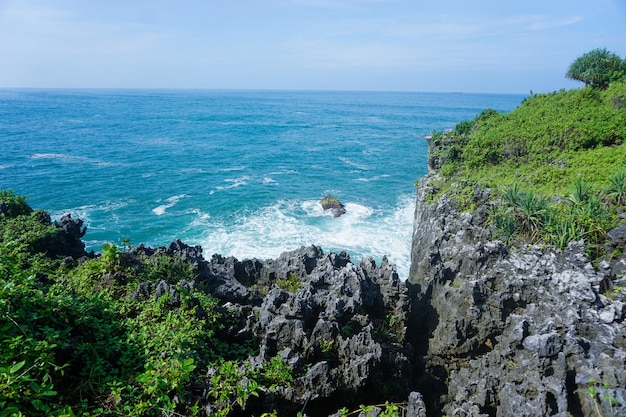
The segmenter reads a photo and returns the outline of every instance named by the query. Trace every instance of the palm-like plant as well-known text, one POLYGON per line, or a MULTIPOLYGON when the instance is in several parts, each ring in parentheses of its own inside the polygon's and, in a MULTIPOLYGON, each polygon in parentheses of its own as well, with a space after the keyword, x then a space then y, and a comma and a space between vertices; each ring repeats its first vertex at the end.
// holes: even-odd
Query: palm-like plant
POLYGON ((515 208, 520 220, 520 230, 531 239, 535 239, 544 222, 544 215, 548 207, 548 201, 546 198, 535 195, 532 191, 522 192, 518 203, 515 208))
POLYGON ((575 207, 579 207, 585 204, 589 198, 591 193, 591 186, 588 182, 581 178, 578 178, 574 184, 568 199, 575 207))
POLYGON ((606 189, 608 197, 617 205, 622 205, 626 203, 626 169, 609 178, 609 184, 606 189))
POLYGON ((522 195, 522 191, 521 191, 519 183, 516 182, 511 185, 507 187, 505 187, 503 191, 502 196, 506 203, 511 207, 515 207, 517 206, 522 195))

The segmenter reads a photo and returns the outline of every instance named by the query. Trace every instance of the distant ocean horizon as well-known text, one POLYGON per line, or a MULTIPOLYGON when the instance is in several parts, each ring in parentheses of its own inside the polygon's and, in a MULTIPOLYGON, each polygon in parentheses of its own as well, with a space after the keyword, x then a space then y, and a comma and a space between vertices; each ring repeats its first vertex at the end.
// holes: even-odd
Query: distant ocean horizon
POLYGON ((453 128, 460 121, 471 119, 487 107, 506 113, 519 105, 526 95, 512 94, 439 93, 283 90, 97 89, 0 89, 0 187, 26 196, 32 208, 47 210, 55 219, 66 213, 84 220, 88 229, 84 239, 89 250, 99 251, 105 242, 160 246, 178 238, 191 245, 201 245, 206 259, 214 253, 243 258, 275 258, 282 252, 313 244, 321 246, 325 252, 345 250, 356 264, 369 255, 379 262, 385 255, 395 264, 402 279, 408 276, 415 196, 414 181, 427 173, 427 137, 432 131, 453 128), (323 212, 318 201, 329 193, 345 203, 347 213, 337 219, 323 212))

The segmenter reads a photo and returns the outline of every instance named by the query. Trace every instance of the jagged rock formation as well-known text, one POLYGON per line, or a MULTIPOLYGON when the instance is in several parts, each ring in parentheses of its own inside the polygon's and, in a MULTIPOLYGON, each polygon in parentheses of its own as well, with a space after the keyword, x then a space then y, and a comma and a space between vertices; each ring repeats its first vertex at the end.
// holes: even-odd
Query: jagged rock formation
MULTIPOLYGON (((599 272, 587 261, 582 243, 574 242, 564 251, 528 245, 509 252, 501 242, 492 240, 485 214, 488 207, 484 204, 488 193, 477 188, 474 197, 479 209, 470 214, 460 214, 455 208, 454 200, 444 196, 431 203, 429 197, 434 191, 428 183, 434 174, 429 174, 418 187, 410 278, 408 282, 413 294, 414 325, 408 333, 421 335, 414 342, 424 359, 424 374, 436 379, 431 391, 421 391, 431 400, 429 410, 440 405, 444 414, 452 416, 597 416, 596 401, 603 415, 626 415, 626 309, 624 304, 623 277, 614 275, 625 258, 611 264, 605 263, 599 272), (599 394, 593 399, 587 391, 594 385, 599 394), (614 290, 601 294, 609 287, 611 282, 614 290), (608 403, 615 398, 612 411, 608 403)), ((616 232, 615 244, 619 246, 621 234, 616 232)))
MULTIPOLYGON (((463 417, 626 415, 626 281, 623 276, 626 269, 626 227, 621 226, 609 232, 608 250, 616 256, 593 267, 587 260, 582 242, 572 242, 566 251, 530 245, 510 249, 493 238, 487 217, 489 190, 474 189, 475 212, 459 214, 453 198, 445 195, 433 199, 432 172, 418 184, 410 277, 403 283, 385 258, 378 266, 370 258, 354 264, 346 253, 325 253, 316 245, 284 253, 275 260, 243 260, 217 255, 206 261, 199 246, 189 246, 178 240, 161 249, 138 246, 121 254, 128 265, 164 253, 192 263, 197 274, 193 281, 141 283, 131 296, 139 302, 153 295, 169 294, 169 303, 180 303, 180 288, 198 287, 217 298, 227 320, 218 337, 227 343, 259 346, 245 360, 255 368, 278 356, 293 367, 294 382, 248 400, 241 415, 260 415, 266 410, 277 410, 280 415, 293 415, 302 410, 310 417, 327 416, 344 406, 355 409, 360 405, 408 400, 406 417, 440 416, 463 417)), ((86 231, 81 221, 66 215, 54 224, 58 230, 37 243, 49 256, 66 257, 72 262, 86 255, 81 238, 86 231)), ((198 401, 210 415, 211 407, 199 386, 198 401)), ((39 222, 51 226, 50 218, 41 213, 39 222)), ((106 274, 105 279, 116 280, 115 274, 106 274)))
MULTIPOLYGON (((385 258, 379 266, 370 259, 365 259, 359 264, 353 264, 346 253, 324 254, 321 248, 313 246, 285 253, 275 260, 244 260, 214 255, 210 261, 204 260, 201 248, 188 246, 177 240, 165 248, 152 249, 140 246, 125 254, 127 263, 137 256, 155 256, 163 252, 193 263, 197 271, 196 282, 177 283, 181 287, 193 285, 203 288, 220 300, 222 310, 229 312, 230 319, 219 337, 227 342, 240 343, 253 340, 258 341, 258 353, 248 359, 255 367, 278 356, 292 366, 297 379, 288 387, 281 387, 257 400, 249 400, 245 415, 258 415, 264 409, 277 409, 280 415, 294 415, 304 407, 308 416, 325 416, 344 406, 355 406, 389 400, 404 401, 409 396, 413 367, 409 358, 413 352, 406 343, 407 319, 409 305, 407 288, 385 258)), ((153 294, 169 294, 173 303, 178 299, 176 286, 162 281, 154 284, 141 284, 131 297, 141 300, 153 294)), ((425 416, 422 398, 413 393, 413 416, 425 416)))
POLYGON ((41 224, 54 226, 57 230, 56 233, 47 235, 41 239, 34 243, 34 250, 45 253, 52 258, 66 257, 71 261, 87 256, 93 256, 93 252, 89 253, 85 251, 85 245, 81 239, 86 232, 86 228, 83 224, 83 220, 76 218, 72 218, 70 214, 63 215, 58 221, 52 222, 48 213, 41 211, 36 211, 37 219, 41 224))
MULTIPOLYGON (((324 253, 318 246, 304 247, 273 260, 243 260, 215 255, 205 261, 201 248, 175 241, 165 248, 152 249, 140 246, 125 253, 127 263, 137 256, 155 256, 163 252, 193 263, 197 272, 196 281, 176 283, 179 287, 199 286, 220 300, 221 309, 230 317, 219 338, 233 344, 253 341, 259 348, 247 361, 257 367, 277 356, 294 368, 295 382, 247 401, 244 415, 262 414, 262 410, 275 409, 282 415, 293 415, 303 409, 310 417, 327 416, 341 407, 408 400, 407 416, 454 416, 567 416, 626 415, 626 314, 623 272, 626 264, 626 255, 601 263, 597 269, 587 262, 582 242, 573 242, 565 251, 528 245, 512 250, 493 238, 487 220, 489 191, 477 187, 473 196, 478 209, 471 213, 458 213, 454 199, 444 195, 432 200, 431 173, 418 186, 410 277, 406 283, 399 280, 394 268, 385 258, 379 266, 368 258, 355 265, 346 253, 324 253), (598 395, 589 395, 589 388, 595 389, 598 395)), ((138 301, 153 294, 169 294, 173 304, 177 299, 177 287, 164 281, 140 285, 133 295, 138 301)), ((611 232, 608 247, 623 253, 626 231, 622 226, 611 232)))

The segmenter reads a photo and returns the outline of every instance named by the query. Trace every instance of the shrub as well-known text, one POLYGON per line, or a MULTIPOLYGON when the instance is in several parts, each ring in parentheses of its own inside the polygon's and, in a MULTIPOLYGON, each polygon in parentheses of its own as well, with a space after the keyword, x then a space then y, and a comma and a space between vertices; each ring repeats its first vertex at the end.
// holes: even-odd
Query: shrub
POLYGON ((302 284, 299 280, 297 275, 291 271, 285 279, 279 279, 276 281, 276 285, 283 290, 288 292, 295 293, 298 289, 302 288, 302 284))
POLYGON ((11 218, 16 217, 22 215, 28 215, 33 211, 30 207, 26 202, 26 198, 22 196, 16 196, 12 191, 6 190, 0 190, 0 217, 7 217, 11 218))

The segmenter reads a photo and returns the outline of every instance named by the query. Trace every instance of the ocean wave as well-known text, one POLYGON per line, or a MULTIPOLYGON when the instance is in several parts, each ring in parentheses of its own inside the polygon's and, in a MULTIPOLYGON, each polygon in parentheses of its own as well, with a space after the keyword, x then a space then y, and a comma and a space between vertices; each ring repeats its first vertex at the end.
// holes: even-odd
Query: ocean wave
POLYGON ((70 213, 72 217, 81 219, 90 230, 104 230, 104 228, 93 225, 93 217, 103 217, 102 214, 106 214, 106 219, 116 219, 117 217, 114 213, 119 210, 124 208, 131 204, 135 203, 136 200, 132 199, 125 199, 123 200, 109 200, 96 204, 92 204, 57 210, 48 212, 53 220, 58 220, 64 215, 70 213))
POLYGON ((244 185, 247 185, 249 180, 250 180, 250 177, 246 176, 242 176, 242 177, 230 179, 225 179, 223 182, 229 183, 229 185, 222 186, 218 186, 211 190, 209 194, 213 195, 214 193, 218 191, 222 191, 226 190, 240 187, 244 185))
POLYGON ((186 197, 189 197, 185 194, 180 194, 182 195, 178 195, 170 197, 166 200, 166 203, 159 206, 153 209, 152 212, 158 216, 165 214, 167 210, 175 205, 182 199, 186 197))
POLYGON ((202 174, 211 172, 201 168, 182 168, 180 171, 180 172, 185 173, 199 173, 202 174))
POLYGON ((362 177, 356 179, 356 181, 363 182, 371 182, 380 180, 386 178, 390 177, 390 175, 388 174, 381 174, 383 175, 379 175, 372 177, 368 178, 362 177))
POLYGON ((325 215, 318 201, 311 200, 301 201, 281 201, 253 212, 240 215, 234 223, 224 224, 205 222, 207 229, 200 242, 207 255, 217 253, 242 259, 249 258, 268 259, 278 257, 280 253, 311 244, 319 245, 326 251, 346 251, 351 255, 353 262, 358 263, 364 257, 371 257, 379 262, 386 255, 390 262, 395 264, 400 277, 405 280, 408 276, 410 261, 410 245, 412 233, 413 200, 411 196, 405 196, 399 200, 396 207, 385 209, 377 209, 361 204, 346 202, 346 214, 336 218, 325 215))
POLYGON ((44 159, 48 159, 55 160, 68 163, 85 163, 100 166, 111 166, 115 164, 97 159, 81 156, 65 154, 49 153, 36 153, 31 155, 31 159, 38 160, 44 159))
POLYGON ((295 175, 300 174, 300 172, 296 170, 288 169, 289 170, 275 171, 269 172, 268 175, 295 175))
POLYGON ((242 171, 246 169, 248 167, 244 166, 234 166, 232 167, 223 168, 217 171, 220 172, 227 172, 238 171, 242 171))
POLYGON ((354 162, 347 158, 343 157, 339 157, 339 159, 347 165, 350 166, 357 168, 361 170, 368 170, 370 169, 367 165, 361 164, 354 162))

